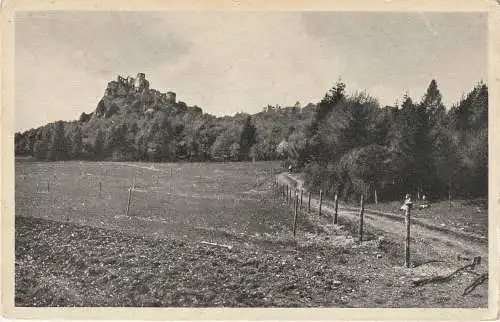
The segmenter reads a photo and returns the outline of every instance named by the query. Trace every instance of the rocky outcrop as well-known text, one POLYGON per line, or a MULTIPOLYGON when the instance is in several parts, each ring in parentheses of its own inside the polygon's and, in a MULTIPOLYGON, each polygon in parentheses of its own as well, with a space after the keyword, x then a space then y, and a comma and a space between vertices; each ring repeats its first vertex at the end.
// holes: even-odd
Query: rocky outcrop
POLYGON ((171 91, 164 93, 154 89, 150 89, 150 84, 144 73, 138 73, 135 78, 130 76, 124 77, 118 74, 117 79, 109 82, 105 91, 104 96, 100 101, 94 113, 95 117, 109 117, 123 110, 150 114, 162 109, 176 109, 176 93, 171 91))

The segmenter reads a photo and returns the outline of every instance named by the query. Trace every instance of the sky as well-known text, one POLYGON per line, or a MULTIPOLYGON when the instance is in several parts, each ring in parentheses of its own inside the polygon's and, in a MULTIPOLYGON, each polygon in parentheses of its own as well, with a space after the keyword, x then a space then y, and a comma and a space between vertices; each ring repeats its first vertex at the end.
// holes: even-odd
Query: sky
POLYGON ((303 106, 310 102, 318 102, 340 77, 346 84, 348 93, 364 91, 378 99, 381 105, 392 105, 406 93, 416 100, 420 100, 431 80, 436 79, 445 104, 449 107, 481 81, 487 81, 487 13, 351 12, 306 12, 288 11, 260 12, 224 11, 201 12, 189 11, 152 12, 84 11, 18 11, 15 18, 15 131, 25 130, 58 120, 75 120, 83 112, 92 112, 103 95, 108 82, 120 75, 125 76, 144 72, 153 89, 176 92, 178 100, 202 107, 205 112, 220 116, 241 112, 256 113, 268 104, 290 106, 299 101, 303 106))

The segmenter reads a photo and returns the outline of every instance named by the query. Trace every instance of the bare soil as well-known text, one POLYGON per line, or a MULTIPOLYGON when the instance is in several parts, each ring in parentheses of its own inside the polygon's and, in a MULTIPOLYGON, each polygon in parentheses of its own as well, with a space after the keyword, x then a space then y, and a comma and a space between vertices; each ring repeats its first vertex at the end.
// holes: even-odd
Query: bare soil
POLYGON ((411 282, 418 276, 426 276, 421 267, 410 270, 397 266, 384 251, 378 239, 358 246, 351 238, 335 239, 335 244, 326 236, 305 236, 297 240, 256 240, 234 244, 232 249, 201 244, 194 241, 168 238, 143 237, 111 230, 56 222, 44 219, 17 217, 16 222, 16 306, 147 306, 204 307, 208 306, 239 307, 482 307, 486 305, 486 289, 480 287, 467 296, 461 296, 461 291, 477 275, 466 271, 447 283, 414 287, 411 282))

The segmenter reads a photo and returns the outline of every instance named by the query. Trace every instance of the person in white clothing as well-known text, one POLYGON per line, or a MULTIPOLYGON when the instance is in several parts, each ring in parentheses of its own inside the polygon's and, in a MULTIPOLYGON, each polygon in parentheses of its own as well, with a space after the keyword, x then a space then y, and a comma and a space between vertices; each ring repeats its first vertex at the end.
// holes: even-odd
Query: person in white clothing
POLYGON ((412 203, 410 194, 406 194, 405 196, 405 200, 404 200, 403 204, 400 209, 402 210, 406 210, 412 207, 413 203, 412 203))

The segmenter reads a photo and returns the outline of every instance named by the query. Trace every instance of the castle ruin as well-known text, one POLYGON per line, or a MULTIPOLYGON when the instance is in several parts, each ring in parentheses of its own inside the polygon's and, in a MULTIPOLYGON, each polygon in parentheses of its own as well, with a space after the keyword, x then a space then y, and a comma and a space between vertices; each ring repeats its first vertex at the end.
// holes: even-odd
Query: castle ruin
POLYGON ((161 93, 155 90, 150 90, 150 84, 144 73, 140 72, 135 78, 130 76, 125 77, 118 75, 115 81, 109 82, 105 92, 105 96, 115 96, 132 98, 139 94, 141 98, 149 98, 148 101, 160 102, 164 104, 176 104, 176 93, 171 91, 165 93, 161 93))
POLYGON ((166 94, 166 98, 167 102, 175 104, 176 102, 176 93, 171 91, 168 91, 166 94))

